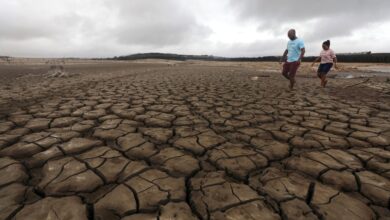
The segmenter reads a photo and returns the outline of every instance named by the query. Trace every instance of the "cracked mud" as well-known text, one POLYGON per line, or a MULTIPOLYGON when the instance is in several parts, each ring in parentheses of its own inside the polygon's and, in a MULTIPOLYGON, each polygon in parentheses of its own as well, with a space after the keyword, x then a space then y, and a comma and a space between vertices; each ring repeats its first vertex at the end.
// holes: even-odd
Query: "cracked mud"
MULTIPOLYGON (((76 71, 81 73, 66 79, 48 79, 36 74, 14 78, 10 77, 1 84, 0 147, 0 219, 30 220, 53 219, 120 219, 124 220, 143 219, 177 220, 214 219, 254 219, 259 220, 298 219, 390 219, 390 110, 389 85, 376 90, 366 85, 351 90, 350 98, 345 96, 345 85, 359 80, 330 80, 330 88, 320 89, 316 78, 298 77, 298 88, 293 91, 286 90, 287 84, 279 74, 271 73, 269 77, 256 81, 249 80, 259 71, 245 66, 182 64, 178 65, 130 63, 122 64, 68 65, 69 72, 76 71)), ((0 70, 11 73, 16 67, 0 70)))

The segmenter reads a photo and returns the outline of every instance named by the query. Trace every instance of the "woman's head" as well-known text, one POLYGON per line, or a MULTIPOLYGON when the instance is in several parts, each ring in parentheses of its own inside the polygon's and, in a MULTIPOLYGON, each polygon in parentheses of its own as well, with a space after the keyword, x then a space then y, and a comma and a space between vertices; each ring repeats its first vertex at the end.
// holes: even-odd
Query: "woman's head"
POLYGON ((330 40, 326 40, 328 41, 324 41, 322 45, 322 46, 324 50, 328 50, 330 47, 330 40))

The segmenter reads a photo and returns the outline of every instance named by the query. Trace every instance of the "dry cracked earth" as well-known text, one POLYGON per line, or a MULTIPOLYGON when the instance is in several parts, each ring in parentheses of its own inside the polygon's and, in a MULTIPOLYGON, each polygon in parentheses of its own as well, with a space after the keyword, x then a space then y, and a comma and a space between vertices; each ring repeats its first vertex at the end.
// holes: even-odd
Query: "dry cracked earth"
POLYGON ((18 67, 3 67, 2 73, 12 72, 2 81, 0 101, 3 107, 0 122, 0 219, 30 220, 53 219, 107 219, 136 220, 249 219, 258 220, 339 219, 351 220, 390 219, 390 110, 389 87, 380 82, 370 87, 358 83, 362 80, 331 80, 327 89, 318 88, 318 79, 298 76, 298 88, 293 91, 286 90, 287 84, 279 74, 262 72, 251 68, 207 65, 120 64, 114 65, 95 64, 65 67, 70 71, 77 71, 81 74, 65 79, 45 79, 39 73, 39 67, 23 69, 38 72, 26 75, 16 74, 18 67), (259 80, 251 81, 252 76, 259 76, 259 80))

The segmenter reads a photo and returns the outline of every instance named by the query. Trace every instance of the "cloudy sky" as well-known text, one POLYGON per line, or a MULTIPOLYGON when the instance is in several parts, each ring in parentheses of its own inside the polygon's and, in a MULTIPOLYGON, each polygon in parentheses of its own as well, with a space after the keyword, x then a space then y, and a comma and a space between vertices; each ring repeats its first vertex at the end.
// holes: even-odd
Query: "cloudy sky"
POLYGON ((230 57, 249 56, 280 55, 285 48, 287 41, 286 31, 290 28, 295 28, 299 37, 305 40, 308 54, 313 55, 319 53, 322 41, 330 39, 335 52, 358 52, 363 51, 390 52, 390 0, 330 0, 324 1, 302 0, 247 0, 243 1, 233 0, 71 0, 0 0, 0 55, 24 57, 107 57, 144 52, 162 52, 186 54, 205 54, 230 57))

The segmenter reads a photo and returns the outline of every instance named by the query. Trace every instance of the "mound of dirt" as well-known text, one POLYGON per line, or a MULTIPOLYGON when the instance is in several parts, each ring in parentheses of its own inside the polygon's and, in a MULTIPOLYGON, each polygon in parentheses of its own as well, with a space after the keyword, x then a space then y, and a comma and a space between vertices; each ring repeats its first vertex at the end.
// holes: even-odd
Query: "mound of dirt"
POLYGON ((49 78, 65 78, 73 76, 78 74, 70 73, 65 71, 63 66, 61 65, 52 65, 49 70, 45 75, 44 73, 44 77, 49 78))

